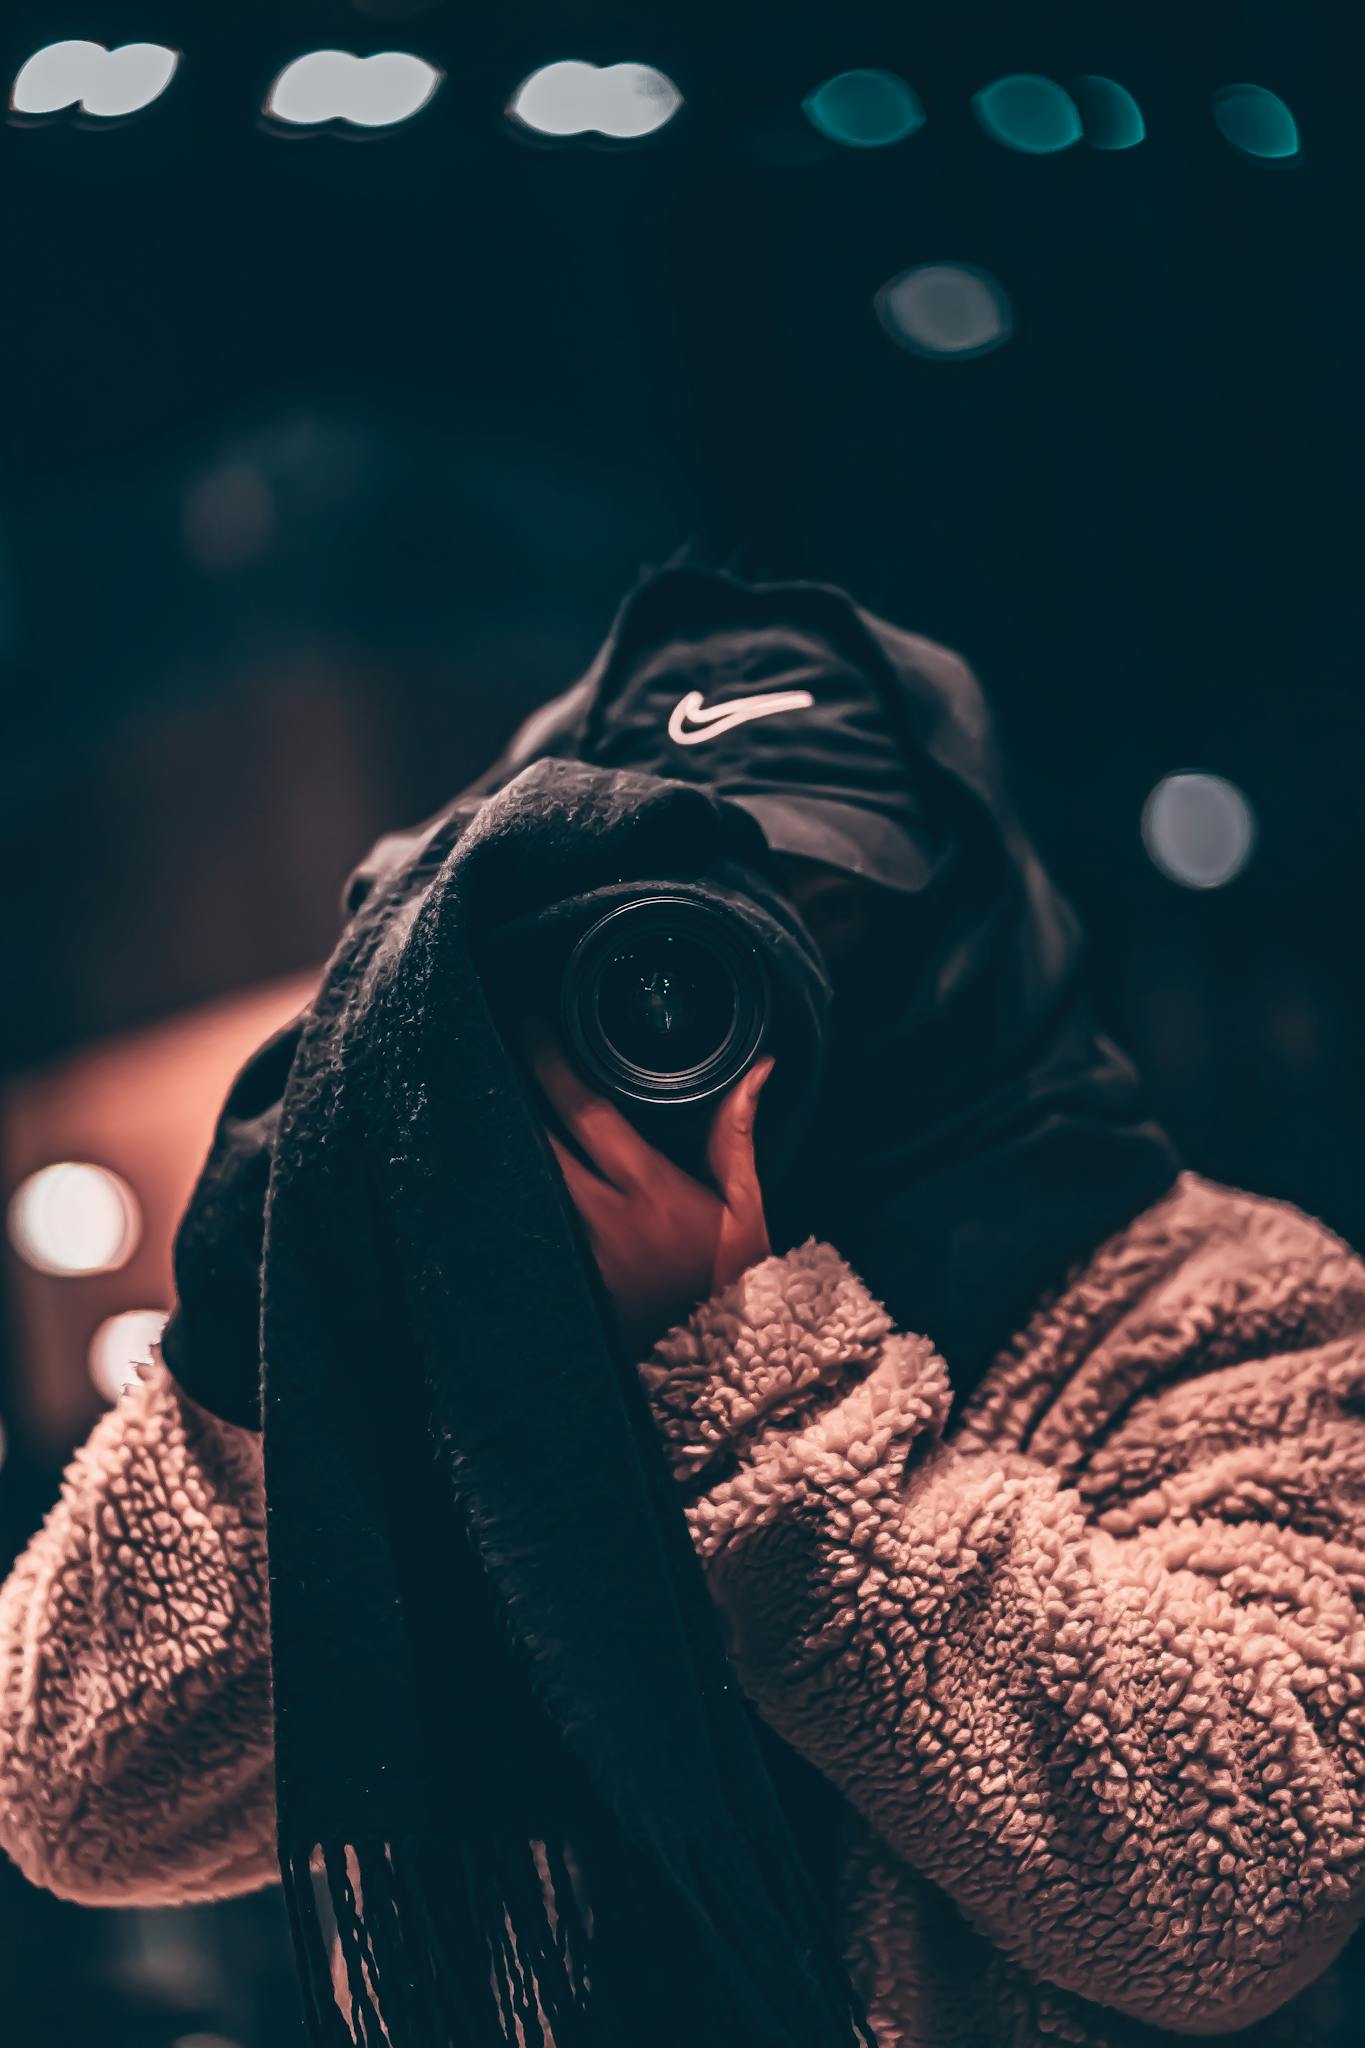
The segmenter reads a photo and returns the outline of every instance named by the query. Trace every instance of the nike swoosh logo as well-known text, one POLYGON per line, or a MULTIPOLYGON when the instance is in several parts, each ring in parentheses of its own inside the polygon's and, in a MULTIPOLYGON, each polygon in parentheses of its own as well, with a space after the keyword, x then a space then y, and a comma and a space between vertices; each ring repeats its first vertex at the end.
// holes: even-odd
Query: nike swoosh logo
POLYGON ((668 735, 679 746, 692 746, 716 738, 751 720, 784 712, 813 708, 815 700, 808 690, 780 691, 734 699, 716 706, 706 706, 701 692, 695 690, 686 694, 675 707, 669 718, 668 735))

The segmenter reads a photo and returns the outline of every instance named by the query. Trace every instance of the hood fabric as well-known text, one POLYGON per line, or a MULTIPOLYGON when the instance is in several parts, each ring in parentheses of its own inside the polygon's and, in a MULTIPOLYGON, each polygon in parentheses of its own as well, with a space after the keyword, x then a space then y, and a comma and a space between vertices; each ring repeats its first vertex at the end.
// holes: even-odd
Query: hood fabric
POLYGON ((442 2042, 788 2048, 871 2040, 832 1944, 827 1890, 838 1801, 757 1719, 737 1691, 673 1483, 519 1063, 504 1040, 483 970, 501 932, 572 904, 591 912, 629 885, 680 884, 742 906, 795 1020, 759 1117, 802 1133, 769 1201, 774 1247, 828 1236, 904 1324, 935 1339, 962 1393, 1043 1292, 1172 1184, 1178 1162, 1140 1110, 1133 1070, 1094 1029, 1079 978, 1080 937, 1007 804, 980 694, 964 663, 813 584, 757 586, 689 568, 655 576, 628 599, 588 676, 526 724, 498 763, 426 825, 381 841, 348 885, 349 920, 313 1003, 248 1062, 230 1093, 176 1242, 177 1303, 161 1348, 185 1391, 221 1416, 265 1431, 280 1862, 314 2039, 419 2048, 442 2042), (885 906, 872 940, 830 991, 811 941, 776 884, 770 855, 841 845, 885 906), (668 739, 670 712, 694 688, 706 712, 778 690, 813 704, 745 715, 701 744, 668 739), (327 1947, 334 1931, 347 1969, 349 2021, 332 2001, 327 1947), (799 848, 784 838, 802 803, 828 806, 799 848))

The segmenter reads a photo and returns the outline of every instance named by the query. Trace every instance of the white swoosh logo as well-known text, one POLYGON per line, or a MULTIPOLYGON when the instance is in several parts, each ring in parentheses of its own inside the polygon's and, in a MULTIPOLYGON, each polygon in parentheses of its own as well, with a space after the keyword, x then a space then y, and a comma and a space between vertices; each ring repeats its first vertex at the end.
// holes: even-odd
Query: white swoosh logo
POLYGON ((668 735, 679 746, 692 746, 716 738, 751 720, 783 712, 813 708, 815 700, 808 690, 781 691, 734 699, 716 706, 706 706, 701 692, 695 690, 686 694, 675 707, 669 718, 668 735))

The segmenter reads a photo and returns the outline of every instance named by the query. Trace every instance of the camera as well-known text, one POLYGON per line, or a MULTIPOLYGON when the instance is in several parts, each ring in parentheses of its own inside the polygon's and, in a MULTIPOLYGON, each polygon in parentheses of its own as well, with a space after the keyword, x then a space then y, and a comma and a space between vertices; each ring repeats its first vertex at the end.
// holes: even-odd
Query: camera
POLYGON ((772 1002, 770 979, 758 949, 735 918, 706 903, 682 895, 662 893, 619 904, 594 921, 572 947, 561 977, 558 1006, 562 1033, 587 1075, 618 1100, 645 1108, 693 1109, 723 1094, 757 1057, 769 1031, 772 1002))
POLYGON ((800 1143, 818 1091, 828 993, 818 959, 787 905, 760 877, 735 868, 704 880, 610 881, 582 894, 526 910, 486 935, 477 952, 486 994, 506 1042, 516 1048, 520 1021, 533 1014, 552 1024, 588 1086, 614 1102, 649 1142, 687 1171, 705 1177, 708 1134, 720 1099, 763 1052, 778 1062, 761 1107, 754 1140, 768 1184, 775 1186, 800 1143))

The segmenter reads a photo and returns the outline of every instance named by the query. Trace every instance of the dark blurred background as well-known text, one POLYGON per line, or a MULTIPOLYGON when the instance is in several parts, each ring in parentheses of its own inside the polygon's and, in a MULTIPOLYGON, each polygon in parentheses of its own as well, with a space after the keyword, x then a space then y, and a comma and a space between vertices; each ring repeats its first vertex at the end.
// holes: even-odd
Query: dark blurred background
MULTIPOLYGON (((0 26, 3 282, 0 304, 0 816, 9 999, 0 1005, 0 1193, 11 1208, 0 1362, 0 1565, 20 1546, 165 1305, 167 1239, 235 1061, 301 999, 336 933, 341 878, 376 834, 428 812, 483 764, 520 716, 583 668, 629 583, 685 543, 749 573, 814 575, 967 654, 993 697, 1028 821, 1089 923, 1103 1012, 1145 1067, 1156 1107, 1199 1170, 1297 1202, 1365 1243, 1365 1076, 1359 1056, 1362 702, 1357 614, 1362 538, 1362 144, 1350 12, 1315 0, 1170 7, 846 1, 813 14, 766 4, 477 8, 408 0, 222 9, 18 0, 0 26), (330 109, 317 69, 271 89, 295 58, 324 50, 406 52, 433 68, 426 104, 381 126, 283 116, 330 109), (139 110, 47 110, 64 57, 34 53, 68 38, 180 51, 170 83, 139 110), (568 59, 659 73, 553 74, 517 97, 532 74, 568 59), (580 120, 635 133, 546 134, 580 120)), ((114 2048, 296 2048, 302 2037, 277 1893, 186 1912, 80 1910, 40 1895, 0 1864, 0 1998, 7 2048, 99 2038, 114 2048)), ((378 73, 351 75, 356 113, 383 114, 378 73)))

